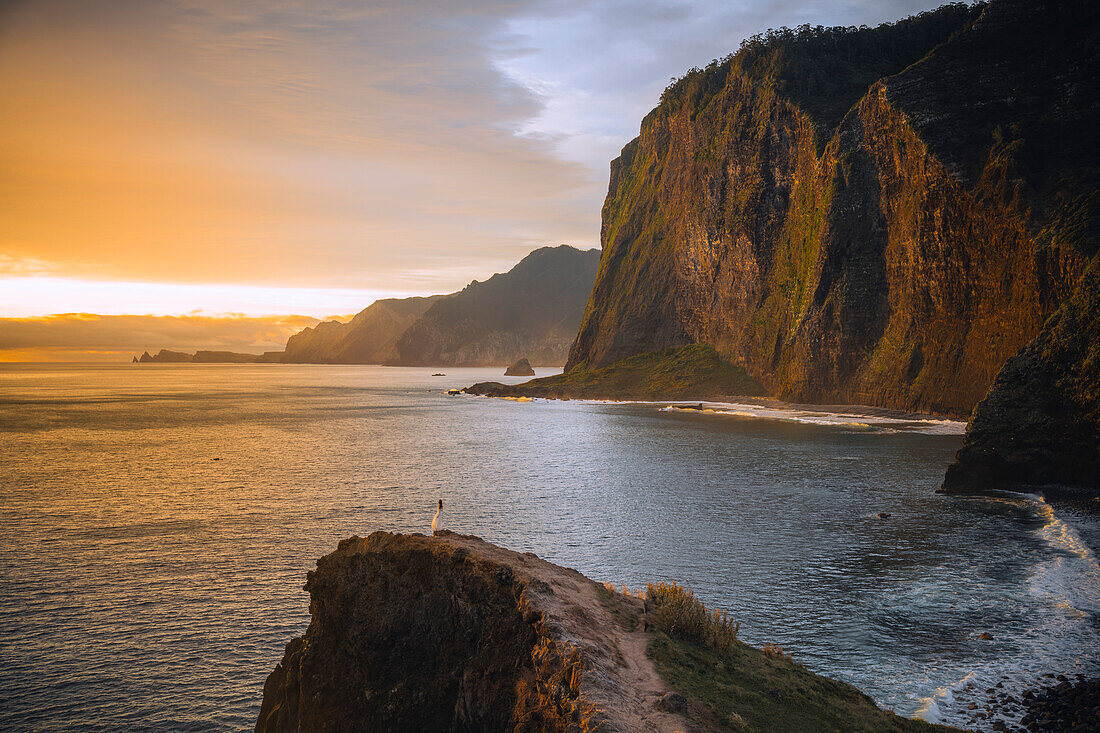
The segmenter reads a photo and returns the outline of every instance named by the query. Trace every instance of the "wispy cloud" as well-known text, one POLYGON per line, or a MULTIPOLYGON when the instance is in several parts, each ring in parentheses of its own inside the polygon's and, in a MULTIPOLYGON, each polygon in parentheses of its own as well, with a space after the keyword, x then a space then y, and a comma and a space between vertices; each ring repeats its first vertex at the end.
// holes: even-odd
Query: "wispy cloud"
POLYGON ((15 257, 0 253, 0 276, 12 276, 21 277, 47 275, 56 272, 57 266, 53 263, 43 260, 26 257, 15 257))

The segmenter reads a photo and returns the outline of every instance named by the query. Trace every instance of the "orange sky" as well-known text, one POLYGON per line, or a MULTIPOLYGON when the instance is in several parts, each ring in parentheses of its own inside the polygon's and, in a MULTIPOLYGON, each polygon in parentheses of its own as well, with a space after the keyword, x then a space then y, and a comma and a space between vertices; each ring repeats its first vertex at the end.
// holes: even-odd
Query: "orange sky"
POLYGON ((646 0, 629 1, 457 0, 6 0, 0 4, 0 319, 64 313, 250 315, 354 313, 378 297, 449 292, 510 267, 536 246, 565 243, 582 248, 597 246, 609 162, 632 136, 671 76, 735 49, 742 36, 777 25, 876 23, 936 5, 918 0, 786 0, 782 2, 646 0))
MULTIPOLYGON (((489 66, 478 36, 427 27, 398 7, 361 9, 363 4, 272 3, 267 14, 247 2, 17 2, 5 5, 0 32, 0 278, 47 276, 113 283, 118 305, 109 312, 179 313, 191 309, 278 313, 287 288, 359 290, 361 308, 376 296, 455 290, 473 278, 506 269, 535 246, 566 241, 591 247, 597 240, 600 179, 582 166, 553 158, 546 143, 514 136, 507 122, 533 103, 524 89, 506 83, 489 66), (129 282, 206 284, 205 292, 130 293, 129 282), (235 307, 234 285, 275 287, 260 307, 235 307)), ((22 308, 7 305, 0 315, 32 315, 70 310, 78 304, 50 302, 68 289, 33 280, 21 285, 22 308)), ((317 315, 348 308, 336 293, 309 309, 317 315)), ((477 8, 468 19, 457 13, 451 20, 480 28, 477 8)))

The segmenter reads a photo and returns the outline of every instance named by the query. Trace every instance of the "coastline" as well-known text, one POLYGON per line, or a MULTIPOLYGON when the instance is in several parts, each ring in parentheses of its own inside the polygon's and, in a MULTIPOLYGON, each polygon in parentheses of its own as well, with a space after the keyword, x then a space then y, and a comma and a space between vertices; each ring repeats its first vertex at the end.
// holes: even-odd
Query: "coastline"
POLYGON ((922 413, 909 413, 891 409, 860 405, 815 404, 791 403, 771 398, 752 395, 726 395, 721 397, 666 399, 605 398, 591 397, 577 398, 515 394, 478 394, 459 389, 444 391, 453 396, 464 394, 470 396, 516 401, 556 401, 586 404, 641 405, 659 406, 662 411, 677 412, 688 414, 703 414, 837 427, 862 428, 887 432, 902 430, 944 435, 963 435, 967 423, 948 417, 922 413))

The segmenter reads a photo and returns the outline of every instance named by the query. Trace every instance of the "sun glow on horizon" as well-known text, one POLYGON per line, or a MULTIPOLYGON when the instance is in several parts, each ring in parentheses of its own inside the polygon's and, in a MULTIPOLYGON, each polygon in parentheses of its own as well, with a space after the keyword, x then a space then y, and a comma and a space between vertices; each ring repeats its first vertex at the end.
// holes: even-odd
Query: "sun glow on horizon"
POLYGON ((161 316, 254 317, 280 316, 292 314, 330 320, 336 314, 354 314, 379 299, 427 294, 418 293, 341 288, 321 288, 226 284, 202 284, 91 280, 65 277, 38 276, 34 277, 0 277, 0 318, 31 318, 61 314, 138 315, 161 316))

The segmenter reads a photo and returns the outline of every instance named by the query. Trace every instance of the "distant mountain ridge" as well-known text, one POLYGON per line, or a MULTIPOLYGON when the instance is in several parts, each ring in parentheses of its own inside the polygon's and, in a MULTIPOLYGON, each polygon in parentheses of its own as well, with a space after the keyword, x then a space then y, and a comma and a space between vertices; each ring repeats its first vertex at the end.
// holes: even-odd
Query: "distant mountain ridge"
POLYGON ((282 360, 282 352, 266 352, 262 354, 256 354, 218 350, 202 350, 192 353, 162 349, 154 355, 146 351, 139 357, 134 357, 133 363, 276 363, 282 360))
POLYGON ((289 339, 282 361, 290 363, 347 363, 422 366, 506 366, 524 357, 536 365, 563 365, 582 318, 599 262, 599 250, 582 251, 566 245, 536 249, 506 273, 495 274, 484 282, 474 281, 461 291, 448 295, 376 301, 346 324, 330 321, 303 330, 289 339))
POLYGON ((564 245, 535 250, 506 273, 496 274, 484 282, 474 281, 461 291, 436 302, 400 336, 396 344, 396 357, 388 362, 395 365, 488 366, 508 366, 522 357, 537 365, 560 365, 564 363, 580 323, 599 262, 599 250, 582 251, 564 245))
POLYGON ((377 300, 346 323, 327 321, 305 329, 289 338, 281 361, 285 363, 351 363, 380 364, 392 360, 396 355, 394 348, 399 337, 437 301, 448 296, 436 296, 377 300))

